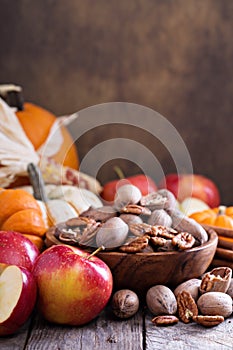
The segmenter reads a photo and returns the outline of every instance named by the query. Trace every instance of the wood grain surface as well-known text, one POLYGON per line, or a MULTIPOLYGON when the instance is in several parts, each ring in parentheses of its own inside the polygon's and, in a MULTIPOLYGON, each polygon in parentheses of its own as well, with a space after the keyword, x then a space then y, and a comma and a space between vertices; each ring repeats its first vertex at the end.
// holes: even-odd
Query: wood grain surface
POLYGON ((94 320, 87 325, 80 327, 73 327, 54 325, 50 324, 44 320, 37 313, 28 329, 29 323, 16 335, 4 338, 0 338, 0 350, 88 350, 92 349, 99 350, 120 350, 124 349, 133 350, 157 350, 164 349, 172 350, 176 349, 183 350, 228 350, 232 349, 233 340, 232 329, 233 318, 228 318, 221 324, 216 327, 210 328, 205 328, 194 323, 186 324, 180 322, 174 326, 166 327, 157 327, 151 322, 152 314, 142 304, 140 309, 136 315, 129 319, 123 320, 116 319, 112 314, 109 306, 94 320))
POLYGON ((145 319, 146 335, 146 345, 145 349, 150 350, 164 349, 169 350, 179 349, 180 350, 215 350, 232 349, 233 340, 232 333, 232 319, 229 319, 216 327, 208 329, 194 323, 185 324, 181 322, 175 325, 168 327, 155 327, 151 322, 151 316, 147 315, 145 319))
POLYGON ((102 314, 89 324, 82 327, 67 327, 49 324, 37 315, 32 326, 32 331, 25 349, 28 350, 37 350, 41 349, 56 350, 54 349, 67 350, 80 349, 84 350, 97 349, 95 350, 120 349, 139 350, 143 349, 143 324, 142 311, 138 312, 130 321, 123 322, 115 318, 108 307, 102 313, 102 314))
POLYGON ((29 333, 29 330, 32 318, 30 318, 19 330, 17 333, 4 337, 0 337, 0 349, 3 350, 21 350, 25 349, 25 345, 26 346, 29 333))

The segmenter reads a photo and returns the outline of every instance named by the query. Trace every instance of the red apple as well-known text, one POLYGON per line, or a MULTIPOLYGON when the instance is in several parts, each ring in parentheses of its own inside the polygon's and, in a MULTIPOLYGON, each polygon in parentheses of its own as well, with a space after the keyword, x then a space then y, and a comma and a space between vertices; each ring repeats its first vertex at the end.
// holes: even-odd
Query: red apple
POLYGON ((13 265, 9 265, 0 263, 0 336, 3 336, 15 333, 27 320, 32 312, 35 305, 37 292, 37 288, 35 280, 31 272, 24 268, 19 266, 13 265))
POLYGON ((143 174, 139 174, 123 179, 110 181, 103 186, 103 190, 101 194, 102 198, 106 201, 111 202, 113 201, 116 193, 117 188, 128 183, 130 183, 134 185, 139 188, 143 196, 158 190, 157 189, 157 187, 155 183, 150 177, 143 174))
POLYGON ((201 175, 184 174, 182 175, 172 174, 168 174, 162 181, 159 186, 159 188, 166 188, 174 194, 179 202, 181 202, 188 197, 192 197, 200 199, 210 206, 211 208, 219 206, 220 202, 220 196, 219 191, 217 187, 213 181, 206 177, 201 175))
POLYGON ((38 307, 42 314, 48 321, 60 324, 73 325, 82 325, 90 321, 96 317, 106 305, 111 295, 113 282, 111 272, 108 266, 100 259, 72 246, 63 245, 51 246, 38 257, 33 269, 33 272, 37 282, 39 295, 38 302, 38 307))
POLYGON ((21 234, 17 232, 9 231, 0 231, 0 263, 5 263, 11 265, 23 266, 24 267, 31 271, 34 263, 36 259, 40 253, 37 247, 27 238, 21 234))

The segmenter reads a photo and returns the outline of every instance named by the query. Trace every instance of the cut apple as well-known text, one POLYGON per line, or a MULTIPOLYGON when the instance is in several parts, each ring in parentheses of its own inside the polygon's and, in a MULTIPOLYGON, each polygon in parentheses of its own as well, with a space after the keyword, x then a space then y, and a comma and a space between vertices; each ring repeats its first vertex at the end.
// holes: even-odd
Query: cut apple
POLYGON ((37 290, 35 281, 33 276, 27 269, 13 265, 0 264, 0 335, 6 335, 11 334, 17 331, 26 321, 30 315, 34 307, 36 299, 37 290))
POLYGON ((0 323, 1 323, 7 319, 8 319, 17 304, 18 301, 22 291, 23 283, 22 274, 20 269, 16 266, 12 265, 5 269, 2 273, 0 277, 0 323))
POLYGON ((192 197, 188 197, 182 201, 180 205, 180 208, 183 213, 188 216, 196 212, 197 212, 209 209, 210 207, 203 201, 197 198, 192 197))

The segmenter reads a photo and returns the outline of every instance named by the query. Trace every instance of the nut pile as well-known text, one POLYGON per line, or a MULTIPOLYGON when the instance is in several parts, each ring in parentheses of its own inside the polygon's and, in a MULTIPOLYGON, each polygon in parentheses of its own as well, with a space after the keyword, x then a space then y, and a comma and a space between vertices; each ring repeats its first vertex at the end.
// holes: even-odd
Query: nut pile
POLYGON ((150 252, 160 251, 183 250, 202 244, 208 240, 208 235, 201 225, 190 219, 178 210, 176 206, 176 200, 173 194, 167 190, 163 189, 145 196, 142 196, 138 188, 130 184, 121 186, 116 193, 115 199, 112 206, 105 205, 97 209, 91 208, 81 214, 79 217, 70 219, 50 229, 58 240, 64 243, 69 244, 78 245, 82 247, 94 247, 103 246, 109 250, 118 250, 125 253, 150 252))
POLYGON ((167 287, 162 285, 157 285, 150 288, 146 295, 146 302, 149 309, 154 316, 152 320, 153 323, 158 326, 166 326, 176 324, 179 320, 185 323, 194 322, 206 327, 211 327, 216 326, 224 321, 224 319, 232 315, 232 290, 233 282, 231 269, 227 267, 223 267, 219 268, 216 268, 211 271, 206 273, 201 279, 191 279, 181 284, 173 291, 167 287))
MULTIPOLYGON (((202 279, 193 278, 182 283, 173 290, 164 285, 156 285, 150 288, 146 294, 146 304, 153 317, 151 322, 157 326, 167 326, 176 324, 180 321, 186 324, 192 322, 199 324, 205 327, 211 327, 216 326, 224 321, 228 317, 232 315, 233 310, 232 306, 233 286, 232 270, 227 267, 218 267, 204 274, 202 279)), ((132 316, 138 311, 139 303, 137 296, 134 292, 127 289, 123 289, 115 292, 112 298, 111 304, 113 313, 118 317, 124 319, 132 316)))

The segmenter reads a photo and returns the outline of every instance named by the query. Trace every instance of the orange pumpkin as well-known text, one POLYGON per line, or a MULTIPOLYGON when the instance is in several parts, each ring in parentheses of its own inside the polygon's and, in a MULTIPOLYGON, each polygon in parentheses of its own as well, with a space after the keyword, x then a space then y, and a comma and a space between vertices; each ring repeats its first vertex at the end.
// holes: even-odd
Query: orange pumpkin
POLYGON ((9 231, 17 231, 28 236, 29 240, 32 235, 39 238, 34 238, 30 240, 37 245, 39 249, 43 246, 43 237, 48 228, 43 218, 43 215, 39 205, 35 198, 29 193, 21 189, 0 189, 0 230, 9 231))
POLYGON ((44 247, 44 240, 40 237, 35 235, 27 234, 23 234, 23 235, 35 244, 39 250, 40 251, 42 251, 44 247))
POLYGON ((219 227, 227 229, 233 229, 233 216, 228 215, 232 213, 232 207, 226 208, 228 207, 220 206, 220 207, 212 209, 208 209, 203 211, 194 213, 189 216, 191 218, 197 221, 198 223, 203 224, 219 227))
MULTIPOLYGON (((16 114, 19 121, 27 136, 33 145, 36 150, 45 142, 49 134, 50 129, 52 125, 56 119, 56 116, 47 110, 29 102, 25 102, 23 111, 17 111, 16 114)), ((53 157, 54 160, 63 165, 76 169, 78 169, 79 163, 77 151, 75 146, 69 133, 65 127, 62 127, 61 130, 63 138, 63 142, 62 146, 58 152, 53 157)))

